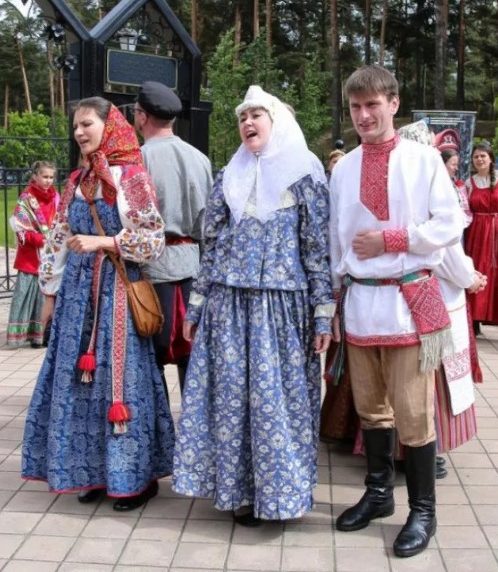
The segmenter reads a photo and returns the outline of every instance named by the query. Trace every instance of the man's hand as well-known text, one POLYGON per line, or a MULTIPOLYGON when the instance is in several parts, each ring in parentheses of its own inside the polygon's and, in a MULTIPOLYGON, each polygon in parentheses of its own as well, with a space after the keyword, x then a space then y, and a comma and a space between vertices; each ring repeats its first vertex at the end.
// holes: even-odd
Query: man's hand
POLYGON ((315 353, 319 354, 325 352, 328 348, 329 347, 332 336, 329 334, 316 334, 314 343, 315 349, 315 353))
POLYGON ((67 244, 68 248, 80 254, 94 252, 101 248, 106 248, 114 251, 114 243, 112 237, 111 237, 78 234, 71 237, 67 240, 67 244))
POLYGON ((196 325, 189 321, 185 320, 183 323, 183 335, 184 339, 190 342, 194 339, 197 327, 196 325))
POLYGON ((467 289, 470 294, 474 294, 479 292, 485 289, 487 285, 487 276, 482 274, 478 271, 475 271, 475 276, 473 284, 467 289))
POLYGON ((357 233, 352 242, 353 251, 357 256, 359 260, 363 260, 373 258, 382 255, 385 251, 385 245, 382 231, 364 231, 357 233))

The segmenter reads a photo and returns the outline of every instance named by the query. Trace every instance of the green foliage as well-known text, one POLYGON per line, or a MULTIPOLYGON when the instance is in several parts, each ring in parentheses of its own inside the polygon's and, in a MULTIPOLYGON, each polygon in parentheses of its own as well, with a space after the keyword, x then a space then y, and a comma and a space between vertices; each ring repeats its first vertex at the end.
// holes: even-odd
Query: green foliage
POLYGON ((29 167, 35 160, 45 160, 54 161, 59 168, 67 167, 68 157, 67 120, 61 112, 55 112, 52 118, 43 113, 40 106, 36 112, 26 113, 13 112, 9 113, 9 126, 7 130, 0 128, 0 162, 5 168, 14 167, 18 168, 29 167))
POLYGON ((247 85, 246 77, 249 71, 245 63, 237 60, 237 52, 233 38, 233 30, 229 30, 222 37, 215 52, 207 64, 208 76, 208 89, 204 90, 204 97, 213 102, 213 109, 210 119, 209 145, 213 163, 216 168, 222 167, 240 143, 234 110, 241 98, 247 85))

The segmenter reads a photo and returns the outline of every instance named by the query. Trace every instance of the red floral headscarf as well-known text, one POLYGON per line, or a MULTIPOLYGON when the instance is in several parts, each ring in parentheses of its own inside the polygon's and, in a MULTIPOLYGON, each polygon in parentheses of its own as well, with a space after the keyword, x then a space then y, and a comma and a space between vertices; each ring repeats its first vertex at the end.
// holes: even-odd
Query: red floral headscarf
POLYGON ((113 165, 144 165, 137 137, 135 131, 116 106, 112 105, 106 120, 101 143, 97 151, 90 154, 86 159, 88 170, 83 176, 80 186, 82 192, 87 201, 92 202, 99 183, 101 181, 103 197, 106 203, 113 205, 116 200, 117 190, 112 176, 109 167, 113 165))

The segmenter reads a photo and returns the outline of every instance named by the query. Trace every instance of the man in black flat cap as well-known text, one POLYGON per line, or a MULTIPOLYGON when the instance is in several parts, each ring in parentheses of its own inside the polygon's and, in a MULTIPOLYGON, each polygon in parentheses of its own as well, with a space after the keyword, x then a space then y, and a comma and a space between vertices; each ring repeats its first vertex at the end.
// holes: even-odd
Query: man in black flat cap
POLYGON ((190 353, 190 344, 183 339, 182 332, 183 317, 190 292, 192 282, 199 270, 199 244, 202 239, 203 218, 207 197, 212 185, 211 165, 209 159, 198 150, 175 135, 173 129, 175 118, 181 113, 182 107, 180 100, 173 90, 159 82, 147 81, 142 84, 134 108, 134 122, 136 130, 145 138, 142 153, 146 167, 155 185, 159 207, 166 229, 166 247, 159 259, 146 264, 143 268, 145 274, 153 283, 160 300, 165 319, 163 330, 153 338, 158 364, 162 372, 164 364, 173 363, 177 365, 181 389, 190 353))

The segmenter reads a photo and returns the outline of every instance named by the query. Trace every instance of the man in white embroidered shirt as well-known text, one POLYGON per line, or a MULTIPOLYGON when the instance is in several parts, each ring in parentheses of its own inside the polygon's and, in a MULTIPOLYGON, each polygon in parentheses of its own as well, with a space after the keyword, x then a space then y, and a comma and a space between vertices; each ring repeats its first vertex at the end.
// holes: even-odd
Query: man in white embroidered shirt
MULTIPOLYGON (((345 156, 334 170, 331 182, 331 254, 334 288, 338 291, 342 287, 341 307, 354 400, 361 422, 367 459, 366 491, 360 501, 340 515, 335 526, 341 531, 353 531, 366 527, 372 519, 390 515, 394 512, 393 485, 394 480, 393 457, 395 425, 401 442, 406 448, 406 476, 410 509, 408 520, 395 540, 394 551, 397 556, 411 556, 425 549, 436 529, 435 492, 434 370, 451 349, 450 322, 436 277, 431 272, 442 260, 445 247, 459 241, 463 228, 462 217, 448 176, 437 151, 414 141, 401 140, 394 128, 394 116, 399 107, 398 84, 393 75, 381 66, 373 65, 356 70, 346 82, 345 89, 354 126, 361 139, 361 145, 345 156)), ((334 319, 335 338, 339 338, 339 316, 334 319)))

